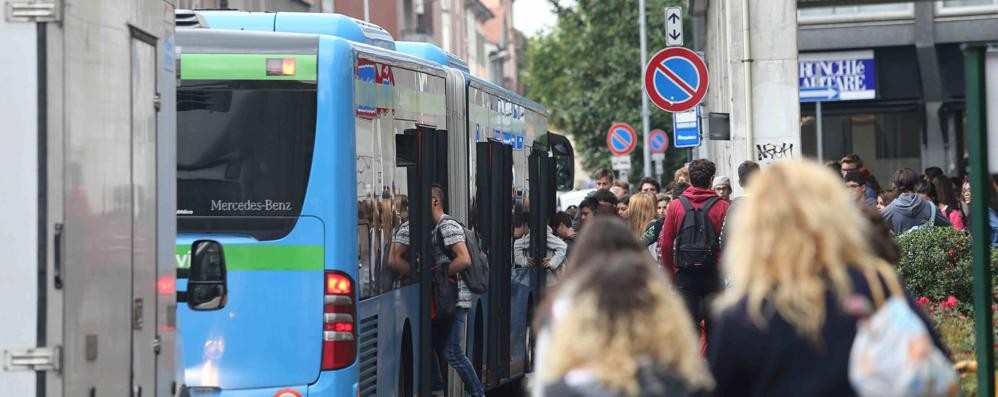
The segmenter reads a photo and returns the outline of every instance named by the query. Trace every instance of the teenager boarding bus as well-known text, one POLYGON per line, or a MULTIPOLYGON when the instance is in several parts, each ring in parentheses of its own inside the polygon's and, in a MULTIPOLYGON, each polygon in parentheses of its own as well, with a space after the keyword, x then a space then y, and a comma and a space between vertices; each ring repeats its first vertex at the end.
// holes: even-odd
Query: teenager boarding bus
POLYGON ((395 51, 398 46, 382 28, 337 14, 202 12, 178 13, 179 72, 178 77, 178 258, 184 258, 193 240, 209 240, 222 246, 229 279, 224 311, 213 313, 180 312, 184 347, 196 352, 185 355, 185 383, 199 392, 233 395, 320 395, 405 396, 430 394, 432 292, 429 255, 432 250, 431 184, 439 184, 446 193, 443 212, 474 232, 489 260, 488 292, 473 297, 467 316, 466 353, 487 390, 515 383, 529 370, 532 335, 527 325, 533 303, 540 299, 541 268, 512 269, 512 211, 530 209, 540 237, 554 203, 556 153, 571 152, 566 140, 547 133, 544 109, 501 88, 467 77, 467 69, 453 59, 442 63, 395 51))

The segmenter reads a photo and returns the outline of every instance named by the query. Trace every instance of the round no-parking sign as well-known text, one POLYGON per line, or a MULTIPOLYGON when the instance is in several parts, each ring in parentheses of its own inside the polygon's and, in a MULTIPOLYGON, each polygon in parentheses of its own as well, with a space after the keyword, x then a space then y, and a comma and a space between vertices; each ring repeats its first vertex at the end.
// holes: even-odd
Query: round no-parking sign
POLYGON ((649 148, 652 153, 664 153, 668 149, 669 145, 669 139, 667 135, 664 130, 658 129, 654 129, 649 134, 649 148))
POLYGON ((684 47, 670 47, 660 51, 652 57, 645 69, 644 80, 647 95, 655 105, 666 111, 673 112, 682 112, 693 108, 704 99, 708 86, 708 75, 706 66, 702 58, 694 52, 684 47))
POLYGON ((607 144, 609 149, 613 154, 618 156, 627 155, 633 151, 637 144, 637 136, 635 130, 629 125, 625 123, 613 123, 609 129, 607 137, 607 144))

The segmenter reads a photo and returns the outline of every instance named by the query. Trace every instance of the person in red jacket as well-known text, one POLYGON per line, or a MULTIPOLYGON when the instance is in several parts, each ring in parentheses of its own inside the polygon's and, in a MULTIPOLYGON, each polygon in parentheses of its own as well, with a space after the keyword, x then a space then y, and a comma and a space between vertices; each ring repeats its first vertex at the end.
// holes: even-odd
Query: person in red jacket
MULTIPOLYGON (((720 245, 713 241, 712 257, 707 265, 682 268, 676 264, 675 245, 685 218, 688 212, 679 197, 670 202, 666 212, 665 221, 659 239, 659 247, 661 263, 666 273, 671 275, 694 320, 694 325, 702 322, 705 332, 709 327, 709 299, 721 289, 720 260, 720 245)), ((682 197, 686 197, 694 209, 700 210, 707 202, 712 202, 706 213, 711 229, 712 235, 715 240, 720 236, 723 222, 729 206, 729 201, 721 200, 711 187, 716 170, 715 164, 705 159, 698 159, 689 164, 689 181, 692 186, 682 193, 682 197)))

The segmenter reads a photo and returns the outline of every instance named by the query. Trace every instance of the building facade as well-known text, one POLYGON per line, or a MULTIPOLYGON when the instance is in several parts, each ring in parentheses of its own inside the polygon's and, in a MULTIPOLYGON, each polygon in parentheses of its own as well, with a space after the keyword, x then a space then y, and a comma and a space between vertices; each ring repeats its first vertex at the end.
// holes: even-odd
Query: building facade
MULTIPOLYGON (((873 79, 873 94, 863 99, 822 102, 822 121, 821 158, 836 159, 847 153, 858 153, 880 182, 886 184, 894 170, 905 166, 919 170, 936 165, 950 175, 963 175, 967 153, 964 102, 963 42, 998 42, 998 0, 945 0, 807 8, 798 10, 798 46, 801 62, 800 78, 805 76, 804 60, 809 58, 844 59, 859 53, 873 69, 864 74, 873 79)), ((818 157, 817 115, 815 103, 801 103, 801 139, 804 156, 818 157)))

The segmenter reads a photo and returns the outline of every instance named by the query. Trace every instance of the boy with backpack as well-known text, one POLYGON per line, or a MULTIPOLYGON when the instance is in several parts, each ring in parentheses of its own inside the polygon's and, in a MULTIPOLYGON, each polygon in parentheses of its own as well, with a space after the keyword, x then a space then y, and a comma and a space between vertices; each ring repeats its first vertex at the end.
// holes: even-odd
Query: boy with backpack
MULTIPOLYGON (((460 346, 465 331, 468 311, 471 306, 472 293, 461 276, 464 272, 473 268, 478 259, 472 257, 479 254, 469 249, 478 247, 477 241, 468 241, 463 225, 444 213, 445 193, 441 186, 434 184, 431 189, 431 198, 432 218, 436 225, 431 238, 434 267, 433 272, 433 297, 435 301, 431 333, 434 352, 438 355, 442 355, 457 372, 469 393, 475 397, 484 396, 484 389, 472 364, 460 346)), ((434 365, 432 387, 432 396, 443 396, 445 389, 441 369, 434 365)))
POLYGON ((710 311, 709 299, 721 289, 720 261, 721 255, 719 238, 723 222, 729 206, 729 202, 720 198, 710 187, 716 171, 714 163, 705 159, 698 159, 688 165, 690 187, 669 204, 659 240, 660 260, 665 272, 672 276, 678 291, 683 298, 699 331, 699 324, 703 323, 703 331, 708 334, 710 323, 709 315, 710 311))

